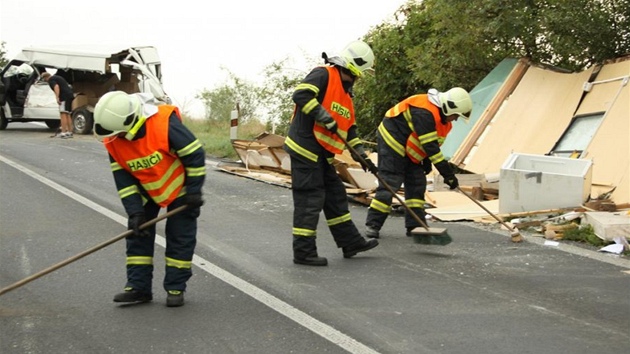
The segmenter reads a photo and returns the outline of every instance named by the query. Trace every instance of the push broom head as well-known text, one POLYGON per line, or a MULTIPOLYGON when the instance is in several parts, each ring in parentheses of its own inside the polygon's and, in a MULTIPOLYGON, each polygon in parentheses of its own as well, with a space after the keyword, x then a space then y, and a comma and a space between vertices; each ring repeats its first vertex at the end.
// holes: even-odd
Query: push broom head
POLYGON ((519 231, 517 230, 513 230, 510 235, 511 237, 511 241, 514 243, 518 243, 523 242, 523 239, 519 231))
POLYGON ((447 245, 452 242, 452 239, 445 228, 431 228, 417 227, 410 231, 412 238, 413 236, 414 243, 420 244, 431 245, 438 245, 443 246, 447 245))

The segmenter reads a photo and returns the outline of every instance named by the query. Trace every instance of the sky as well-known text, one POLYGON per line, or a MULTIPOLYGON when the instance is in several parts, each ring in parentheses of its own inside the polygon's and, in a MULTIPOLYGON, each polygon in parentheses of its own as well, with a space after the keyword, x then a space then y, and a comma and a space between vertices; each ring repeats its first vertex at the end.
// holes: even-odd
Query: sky
POLYGON ((352 40, 359 39, 373 27, 392 17, 395 12, 406 0, 355 1, 343 0, 321 0, 310 2, 283 0, 162 1, 128 0, 91 1, 81 0, 0 0, 0 41, 4 41, 9 59, 24 47, 52 45, 80 45, 98 43, 122 45, 151 45, 157 48, 162 61, 163 83, 165 90, 182 110, 194 116, 203 114, 203 107, 194 97, 205 89, 210 90, 226 82, 227 70, 238 77, 255 82, 260 81, 263 67, 286 58, 292 58, 296 70, 306 73, 311 69, 303 58, 319 58, 322 52, 336 53, 352 40))

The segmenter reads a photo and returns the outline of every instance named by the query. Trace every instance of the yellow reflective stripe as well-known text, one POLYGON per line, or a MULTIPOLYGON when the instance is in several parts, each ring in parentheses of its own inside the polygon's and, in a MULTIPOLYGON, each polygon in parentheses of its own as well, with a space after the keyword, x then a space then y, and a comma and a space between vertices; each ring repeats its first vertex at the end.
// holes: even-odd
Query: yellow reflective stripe
POLYGON ((140 193, 138 188, 137 185, 134 185, 118 190, 119 197, 122 199, 136 193, 140 193))
POLYGON ((143 188, 148 191, 160 189, 171 177, 176 170, 176 169, 182 165, 181 161, 179 159, 175 159, 173 163, 160 179, 158 181, 147 183, 142 184, 143 188))
POLYGON ((308 159, 317 163, 318 157, 316 154, 311 152, 306 149, 305 149, 300 146, 294 141, 289 137, 288 136, 285 140, 285 144, 292 150, 308 159))
POLYGON ((132 137, 136 135, 139 130, 144 124, 147 119, 146 117, 141 116, 131 129, 127 132, 128 135, 129 133, 132 137))
POLYGON ((397 153, 401 156, 405 156, 405 150, 403 146, 394 139, 384 126, 382 122, 378 128, 378 130, 381 135, 381 136, 388 146, 389 146, 397 153))
MULTIPOLYGON (((314 131, 314 134, 317 139, 326 143, 340 150, 343 150, 345 146, 343 143, 329 136, 318 131, 314 131)), ((345 135, 341 133, 343 132, 342 131, 338 131, 340 135, 345 135)))
POLYGON ((312 98, 307 104, 303 106, 301 111, 306 114, 308 114, 319 105, 319 103, 316 98, 312 98))
POLYGON ((167 256, 165 261, 167 267, 173 267, 183 269, 190 269, 192 265, 192 262, 190 261, 179 260, 168 257, 167 256))
POLYGON ((177 151, 177 155, 181 157, 186 156, 201 148, 202 148, 202 146, 201 142, 197 139, 185 147, 177 151))
POLYGON ((319 93, 319 89, 317 86, 307 83, 301 83, 297 85, 295 91, 304 90, 308 90, 314 92, 317 96, 319 93))
POLYGON ((186 167, 186 175, 190 177, 195 177, 204 176, 206 175, 206 171, 205 166, 203 167, 186 167))
POLYGON ((363 143, 362 140, 357 137, 358 138, 351 139, 353 140, 348 141, 348 144, 353 147, 354 147, 359 144, 361 144, 363 143))
POLYGON ((412 132, 415 132, 414 125, 413 127, 412 119, 411 115, 410 110, 406 110, 403 114, 404 118, 405 118, 409 127, 412 132))
POLYGON ((152 265, 153 263, 153 257, 149 256, 128 256, 126 259, 126 265, 152 265))
POLYGON ((442 152, 439 152, 434 155, 429 157, 430 160, 434 165, 444 160, 444 156, 443 156, 442 152))
POLYGON ((408 207, 413 208, 424 208, 425 202, 424 200, 420 199, 407 199, 405 201, 408 207))
POLYGON ((334 156, 332 157, 327 158, 327 162, 330 164, 334 164, 333 163, 335 159, 334 156))
POLYGON ((177 197, 180 197, 186 194, 186 186, 183 186, 179 193, 178 193, 177 197))
POLYGON ((294 227, 292 230, 293 235, 297 236, 301 236, 310 237, 316 236, 316 230, 307 229, 299 228, 294 227))
POLYGON ((413 125, 411 113, 408 108, 403 114, 412 133, 409 137, 405 150, 407 154, 412 160, 419 161, 423 160, 423 156, 409 146, 411 144, 417 147, 420 151, 424 152, 421 143, 421 139, 416 137, 417 133, 415 133, 415 129, 413 125))
POLYGON ((418 141, 419 140, 421 144, 425 144, 433 141, 437 141, 438 139, 438 137, 437 132, 432 132, 428 133, 418 137, 418 141))
POLYGON ((183 174, 182 174, 172 181, 172 182, 166 190, 161 194, 156 196, 152 196, 152 198, 156 204, 158 204, 166 200, 178 187, 179 186, 183 185, 185 177, 183 174))
POLYGON ((328 226, 332 226, 340 224, 351 220, 351 214, 349 213, 346 214, 335 218, 329 219, 327 220, 327 224, 328 226))
POLYGON ((122 166, 117 162, 113 162, 109 164, 112 172, 114 172, 122 169, 122 166))
POLYGON ((386 116, 389 117, 395 117, 399 115, 400 113, 400 105, 398 104, 386 111, 386 116))
POLYGON ((421 161, 424 157, 421 155, 416 151, 408 147, 407 147, 406 151, 407 153, 410 157, 411 158, 417 161, 421 161))
POLYGON ((415 150, 410 147, 409 144, 411 144, 421 151, 425 153, 426 156, 426 153, 423 148, 419 141, 414 135, 410 135, 408 139, 408 144, 406 147, 406 151, 409 156, 413 159, 420 161, 424 158, 422 155, 415 150))
POLYGON ((391 209, 391 205, 381 202, 376 199, 373 199, 371 202, 369 207, 374 209, 380 212, 385 213, 390 213, 391 209))

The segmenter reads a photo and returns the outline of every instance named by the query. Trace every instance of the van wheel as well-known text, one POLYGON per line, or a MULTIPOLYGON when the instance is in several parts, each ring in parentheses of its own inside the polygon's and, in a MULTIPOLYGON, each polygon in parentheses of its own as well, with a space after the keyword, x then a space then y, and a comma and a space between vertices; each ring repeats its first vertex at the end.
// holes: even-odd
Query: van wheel
POLYGON ((91 112, 85 108, 80 108, 75 110, 72 114, 72 118, 74 127, 74 131, 78 134, 88 134, 92 131, 93 125, 93 116, 91 112))
POLYGON ((8 120, 7 120, 4 112, 3 107, 0 107, 0 130, 5 130, 8 124, 8 120))
POLYGON ((53 129, 58 129, 60 126, 60 120, 46 120, 45 123, 48 128, 53 129))

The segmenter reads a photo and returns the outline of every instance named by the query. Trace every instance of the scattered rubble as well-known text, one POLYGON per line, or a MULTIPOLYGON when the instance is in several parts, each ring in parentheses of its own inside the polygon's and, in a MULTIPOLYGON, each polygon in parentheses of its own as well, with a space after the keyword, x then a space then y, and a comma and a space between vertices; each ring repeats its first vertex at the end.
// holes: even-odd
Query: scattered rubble
MULTIPOLYGON (((499 214, 500 191, 498 174, 491 175, 473 174, 457 174, 462 189, 478 200, 489 210, 520 231, 526 231, 531 235, 539 236, 554 241, 562 240, 566 231, 578 229, 583 225, 591 225, 596 235, 605 242, 612 242, 617 237, 630 238, 630 204, 616 204, 609 198, 611 191, 609 190, 581 205, 565 208, 544 209, 499 214)), ((253 179, 291 189, 290 158, 282 148, 284 137, 264 132, 252 141, 240 140, 233 140, 233 145, 241 160, 233 164, 220 163, 219 168, 225 172, 253 179)), ((433 172, 428 177, 428 186, 425 198, 427 202, 427 212, 433 220, 444 222, 473 222, 479 224, 497 224, 496 220, 461 193, 449 190, 438 173, 433 172)), ((352 201, 368 206, 374 196, 377 180, 372 174, 363 171, 358 163, 353 160, 348 152, 336 156, 334 164, 345 185, 349 197, 352 201)), ((392 202, 393 212, 404 212, 395 197, 392 202)), ((376 162, 378 158, 377 153, 371 153, 369 158, 376 162)), ((404 185, 399 194, 404 200, 404 185)))

